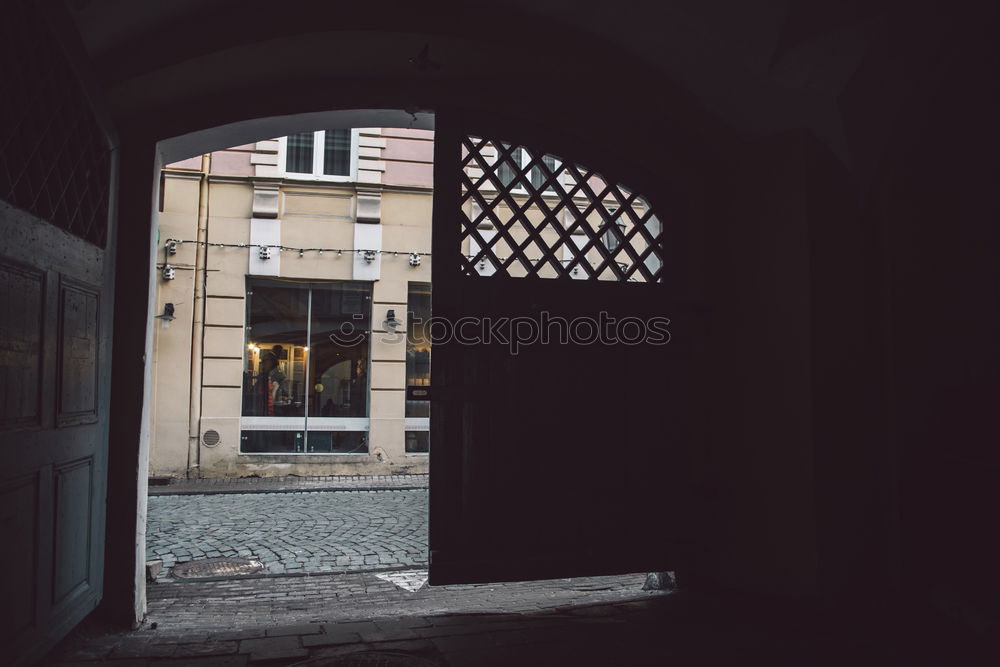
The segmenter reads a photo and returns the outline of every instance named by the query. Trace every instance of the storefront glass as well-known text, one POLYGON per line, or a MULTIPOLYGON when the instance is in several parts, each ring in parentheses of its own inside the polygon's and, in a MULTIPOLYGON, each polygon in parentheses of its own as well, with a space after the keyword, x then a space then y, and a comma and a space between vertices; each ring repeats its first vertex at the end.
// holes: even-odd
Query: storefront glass
POLYGON ((424 423, 430 415, 430 362, 431 346, 428 334, 428 325, 431 315, 431 284, 414 282, 409 284, 407 310, 407 342, 406 365, 407 398, 405 408, 405 415, 413 426, 408 426, 406 433, 405 448, 406 453, 427 453, 429 449, 429 439, 428 424, 424 423))
POLYGON ((367 453, 368 379, 371 297, 371 284, 362 282, 304 282, 278 279, 248 278, 247 303, 247 339, 243 387, 242 453, 367 453))

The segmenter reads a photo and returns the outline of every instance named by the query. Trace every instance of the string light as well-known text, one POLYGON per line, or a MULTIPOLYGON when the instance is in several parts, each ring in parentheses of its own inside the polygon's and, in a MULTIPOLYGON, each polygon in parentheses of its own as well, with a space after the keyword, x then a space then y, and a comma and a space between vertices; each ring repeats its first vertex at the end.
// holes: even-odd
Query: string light
MULTIPOLYGON (((234 248, 246 249, 257 248, 261 259, 269 259, 274 251, 283 252, 298 252, 299 256, 303 258, 305 252, 317 252, 320 256, 325 251, 336 253, 336 257, 341 257, 344 252, 352 252, 363 258, 368 262, 372 262, 377 256, 391 253, 392 257, 406 256, 411 266, 416 267, 421 265, 421 257, 425 256, 430 257, 432 253, 428 251, 415 251, 385 250, 357 248, 299 248, 264 244, 244 243, 212 243, 201 241, 178 239, 166 239, 165 248, 168 253, 175 254, 178 245, 186 243, 200 245, 205 247, 234 248)), ((491 259, 484 256, 476 263, 483 269, 487 261, 503 264, 507 261, 507 257, 496 256, 491 259)), ((532 264, 548 260, 524 258, 532 264)), ((627 269, 628 264, 620 261, 616 262, 622 270, 627 269)), ((466 259, 472 260, 476 258, 478 254, 465 254, 466 259)), ((575 260, 562 258, 561 263, 567 264, 575 260)), ((578 258, 577 262, 585 261, 585 258, 578 258)))
POLYGON ((209 247, 249 249, 255 248, 259 251, 265 249, 270 252, 297 252, 301 257, 307 252, 316 252, 321 255, 325 252, 335 252, 337 257, 342 256, 343 252, 354 252, 361 256, 372 257, 391 253, 394 258, 404 254, 408 257, 419 256, 431 256, 431 251, 411 251, 356 248, 301 248, 269 244, 239 243, 219 243, 181 239, 166 239, 165 246, 168 253, 174 254, 178 245, 186 243, 209 247))

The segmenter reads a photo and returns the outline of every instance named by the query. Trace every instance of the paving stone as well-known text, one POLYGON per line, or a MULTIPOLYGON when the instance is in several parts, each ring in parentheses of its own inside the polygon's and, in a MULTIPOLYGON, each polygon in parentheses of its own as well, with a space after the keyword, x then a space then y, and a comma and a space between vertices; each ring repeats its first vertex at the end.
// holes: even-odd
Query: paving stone
POLYGON ((179 561, 238 554, 261 560, 269 573, 347 571, 427 563, 427 490, 386 490, 365 494, 346 493, 342 491, 311 491, 303 493, 275 494, 249 493, 150 497, 146 552, 164 562, 164 568, 157 576, 157 581, 171 581, 170 568, 179 561))
POLYGON ((237 641, 223 641, 205 642, 189 644, 179 644, 174 654, 175 657, 188 656, 186 657, 201 656, 208 656, 233 654, 237 652, 237 641))
POLYGON ((283 626, 266 629, 266 636, 271 637, 294 635, 305 635, 318 634, 322 632, 322 626, 318 624, 301 624, 297 625, 283 626))
POLYGON ((261 638, 266 636, 266 628, 245 628, 240 630, 223 632, 212 635, 212 639, 219 641, 234 640, 261 638))
POLYGON ((432 641, 425 639, 411 639, 407 640, 380 642, 366 642, 372 649, 400 651, 410 653, 421 653, 430 654, 437 653, 437 648, 432 641))
POLYGON ((143 659, 130 659, 114 660, 96 659, 95 660, 64 662, 45 662, 46 667, 82 667, 103 666, 126 667, 146 667, 151 664, 150 661, 143 659))
POLYGON ((203 657, 189 657, 154 660, 149 663, 149 667, 242 667, 248 664, 249 660, 249 655, 234 655, 203 657))
POLYGON ((331 632, 315 635, 306 635, 301 638, 301 644, 305 647, 314 647, 353 644, 358 644, 362 642, 361 636, 357 632, 341 631, 336 632, 331 632))
POLYGON ((380 630, 373 621, 364 621, 362 622, 346 622, 324 625, 323 629, 325 633, 330 634, 341 632, 355 632, 362 634, 372 633, 380 630))
POLYGON ((146 641, 139 642, 128 642, 118 645, 108 657, 112 659, 129 658, 169 657, 173 655, 176 649, 176 645, 172 644, 156 644, 146 641))
POLYGON ((301 647, 299 638, 294 636, 283 636, 279 637, 266 637, 262 638, 241 640, 239 643, 239 653, 255 653, 260 654, 278 652, 286 650, 297 649, 301 647))

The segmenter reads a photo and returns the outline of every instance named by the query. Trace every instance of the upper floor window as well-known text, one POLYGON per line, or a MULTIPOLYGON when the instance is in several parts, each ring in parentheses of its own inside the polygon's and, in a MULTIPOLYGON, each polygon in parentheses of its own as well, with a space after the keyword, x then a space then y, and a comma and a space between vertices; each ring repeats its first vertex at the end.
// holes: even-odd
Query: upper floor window
POLYGON ((335 181, 350 181, 356 179, 358 134, 357 130, 347 129, 339 129, 297 133, 279 139, 279 163, 286 175, 295 178, 306 178, 335 181))
MULTIPOLYGON (((498 178, 505 187, 510 185, 517 178, 523 178, 524 171, 532 161, 533 157, 528 151, 521 147, 517 147, 511 152, 509 160, 502 160, 498 166, 497 171, 498 178)), ((534 190, 538 191, 548 176, 537 164, 526 173, 534 190)), ((545 154, 541 158, 541 162, 547 167, 549 172, 553 172, 559 167, 559 161, 553 156, 545 154)), ((523 193, 527 191, 522 180, 514 185, 512 192, 523 193)), ((545 193, 554 193, 551 185, 545 189, 545 193)), ((504 149, 509 149, 510 145, 504 145, 504 149)), ((561 175, 556 180, 561 182, 561 175)))

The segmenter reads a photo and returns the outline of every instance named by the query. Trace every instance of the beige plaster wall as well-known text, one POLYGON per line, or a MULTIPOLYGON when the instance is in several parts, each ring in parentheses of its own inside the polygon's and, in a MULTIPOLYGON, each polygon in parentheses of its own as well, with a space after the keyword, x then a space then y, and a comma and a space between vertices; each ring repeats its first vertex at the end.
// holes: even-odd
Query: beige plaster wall
MULTIPOLYGON (((212 428, 220 434, 217 446, 207 446, 199 439, 193 460, 188 461, 194 270, 178 270, 176 280, 159 282, 158 301, 174 301, 177 317, 169 330, 158 332, 155 353, 154 437, 150 474, 185 477, 191 464, 199 464, 192 474, 208 477, 259 475, 395 474, 427 471, 428 456, 405 454, 405 335, 386 333, 384 322, 387 309, 394 309, 397 319, 405 322, 408 282, 430 282, 430 257, 423 256, 419 267, 410 266, 409 251, 429 252, 432 199, 431 189, 390 183, 373 186, 380 195, 380 222, 383 235, 380 277, 373 284, 369 453, 365 455, 249 455, 240 453, 246 282, 253 248, 206 247, 206 290, 203 357, 201 361, 201 418, 199 435, 212 428)), ((358 187, 353 183, 305 183, 283 179, 278 186, 278 220, 281 244, 288 247, 353 248, 358 187)), ((208 182, 208 243, 249 244, 255 203, 253 178, 240 178, 244 157, 253 154, 254 144, 213 155, 213 169, 208 182)), ((164 212, 160 214, 161 238, 195 239, 197 235, 199 176, 190 171, 167 170, 164 188, 164 212)), ((353 255, 283 252, 280 257, 279 277, 309 280, 354 280, 353 255)), ((427 167, 422 177, 431 175, 432 134, 424 132, 411 136, 368 139, 367 152, 388 150, 396 159, 427 167)), ((196 244, 181 244, 171 263, 194 268, 196 244)), ((192 169, 201 164, 194 158, 181 164, 192 169)))
POLYGON ((176 255, 165 256, 166 240, 172 238, 192 238, 196 231, 199 179, 195 178, 167 177, 164 183, 164 206, 157 219, 159 229, 158 270, 165 259, 176 268, 175 279, 171 281, 160 280, 156 305, 157 313, 162 313, 166 303, 173 303, 175 319, 164 329, 160 320, 154 330, 153 387, 153 442, 161 444, 152 448, 150 454, 150 476, 182 476, 186 474, 189 442, 189 416, 192 324, 195 248, 193 244, 178 246, 176 255))

